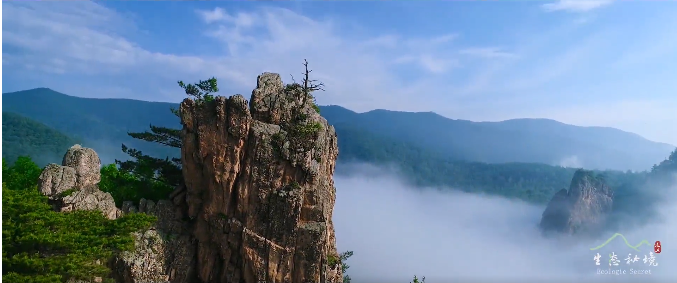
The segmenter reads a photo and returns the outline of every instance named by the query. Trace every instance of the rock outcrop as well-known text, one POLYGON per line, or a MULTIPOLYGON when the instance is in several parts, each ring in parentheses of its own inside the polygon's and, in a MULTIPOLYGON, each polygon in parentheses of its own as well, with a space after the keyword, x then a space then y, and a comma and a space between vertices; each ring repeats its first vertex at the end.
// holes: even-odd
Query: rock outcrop
POLYGON ((39 190, 49 198, 50 202, 57 211, 88 210, 100 210, 108 219, 115 219, 121 215, 121 211, 116 208, 114 200, 110 194, 100 191, 97 185, 100 181, 100 169, 101 163, 97 154, 93 149, 81 147, 80 145, 75 145, 68 150, 63 159, 62 165, 52 164, 47 165, 39 177, 39 190))
POLYGON ((265 73, 260 75, 250 103, 241 96, 217 97, 212 101, 183 100, 180 107, 183 129, 182 165, 186 188, 187 216, 194 222, 193 235, 197 243, 197 256, 196 271, 199 282, 323 282, 340 282, 342 277, 336 249, 332 215, 335 199, 335 190, 332 177, 338 152, 337 140, 334 128, 314 109, 312 101, 296 86, 285 87, 278 74, 265 73))
POLYGON ((135 250, 123 252, 114 259, 112 268, 116 282, 125 283, 160 282, 196 282, 194 273, 195 261, 195 246, 188 222, 183 220, 182 207, 178 207, 169 200, 161 200, 156 203, 149 200, 142 199, 137 207, 130 202, 123 202, 123 213, 141 212, 157 217, 157 221, 150 230, 133 233, 135 241, 135 250))
POLYGON ((556 193, 547 206, 543 214, 539 226, 545 232, 557 232, 571 234, 584 232, 591 233, 602 230, 607 216, 611 212, 613 204, 613 193, 611 189, 600 176, 596 176, 593 172, 580 169, 576 171, 573 178, 569 189, 563 189, 556 193))
POLYGON ((112 197, 98 189, 100 160, 93 150, 76 145, 67 152, 62 165, 49 164, 40 176, 40 190, 49 197, 59 211, 78 209, 98 209, 111 219, 132 212, 143 212, 156 216, 158 220, 151 229, 134 233, 135 249, 121 254, 111 261, 111 268, 116 282, 133 283, 161 282, 182 283, 219 283, 223 282, 244 283, 325 283, 342 282, 341 263, 336 249, 332 215, 335 199, 333 176, 338 150, 336 132, 318 113, 311 97, 304 93, 298 84, 284 86, 278 74, 265 73, 260 75, 250 103, 243 96, 217 97, 210 101, 185 99, 180 106, 183 129, 181 154, 184 184, 175 189, 167 200, 153 201, 143 200, 137 205, 125 201, 121 210, 115 207, 112 197))

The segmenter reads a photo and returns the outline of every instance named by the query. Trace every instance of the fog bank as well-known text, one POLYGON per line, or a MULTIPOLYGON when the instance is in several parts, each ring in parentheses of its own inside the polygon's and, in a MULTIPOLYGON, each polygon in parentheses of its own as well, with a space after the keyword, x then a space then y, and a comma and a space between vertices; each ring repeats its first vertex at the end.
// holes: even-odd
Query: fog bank
MULTIPOLYGON (((547 239, 541 236, 537 226, 544 208, 513 200, 445 190, 413 188, 400 181, 392 171, 388 172, 364 165, 353 165, 348 175, 336 175, 337 199, 334 216, 339 251, 352 250, 355 254, 347 261, 351 267, 348 271, 354 282, 410 282, 414 275, 425 276, 428 283, 463 280, 467 282, 504 282, 529 281, 552 282, 571 280, 582 282, 664 282, 677 277, 675 250, 668 236, 677 232, 675 201, 668 201, 659 211, 667 217, 629 231, 615 231, 624 235, 632 246, 645 239, 651 244, 641 246, 638 252, 625 245, 619 236, 604 247, 594 251, 589 250, 603 243, 612 236, 613 232, 599 239, 577 239, 573 238, 547 239), (643 264, 643 257, 653 251, 653 243, 659 239, 664 247, 663 253, 655 255, 658 266, 643 264), (625 271, 625 275, 598 275, 598 269, 608 272, 609 269, 625 271), (609 267, 609 256, 612 252, 618 255, 619 265, 609 267), (627 254, 638 255, 641 259, 637 262, 626 264, 627 254), (638 270, 650 270, 651 275, 629 274, 638 270), (600 252, 600 266, 595 265, 594 256, 600 252)), ((666 194, 675 193, 675 188, 665 188, 666 194)))

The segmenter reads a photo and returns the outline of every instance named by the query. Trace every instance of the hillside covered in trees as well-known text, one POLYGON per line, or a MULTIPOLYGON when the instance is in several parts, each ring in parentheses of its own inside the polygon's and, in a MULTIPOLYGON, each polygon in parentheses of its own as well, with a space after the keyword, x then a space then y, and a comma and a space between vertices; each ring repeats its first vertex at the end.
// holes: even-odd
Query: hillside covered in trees
MULTIPOLYGON (((157 219, 144 214, 130 214, 115 220, 109 220, 96 211, 76 211, 61 213, 54 212, 46 197, 37 190, 37 181, 42 169, 28 157, 18 157, 13 166, 3 160, 3 278, 9 282, 66 282, 77 279, 101 278, 105 281, 111 281, 109 267, 101 264, 116 254, 131 249, 133 241, 130 232, 150 227, 157 219)), ((536 163, 520 163, 516 162, 497 164, 455 160, 405 141, 390 139, 370 133, 359 127, 350 127, 343 123, 336 123, 336 129, 344 162, 369 162, 386 165, 395 164, 409 181, 421 186, 449 187, 475 193, 486 193, 542 203, 548 200, 556 190, 568 186, 575 169, 536 163)), ((174 152, 181 148, 180 131, 176 128, 151 125, 148 131, 127 133, 131 139, 152 144, 163 149, 146 153, 125 144, 121 146, 128 159, 102 166, 99 187, 102 191, 110 193, 119 208, 125 200, 137 204, 142 198, 155 201, 167 198, 173 190, 184 182, 181 170, 181 160, 160 154, 164 152, 174 152)), ((645 172, 598 171, 600 177, 612 187, 617 195, 614 211, 640 214, 634 209, 639 204, 646 204, 657 201, 645 195, 646 184, 663 180, 677 170, 677 149, 669 157, 645 172)), ((217 90, 215 81, 207 80, 195 85, 181 85, 188 95, 207 102, 217 90)), ((19 119, 15 124, 25 126, 24 132, 58 135, 56 131, 38 123, 19 119)), ((20 155, 25 152, 42 158, 39 147, 33 146, 11 154, 20 155)), ((339 255, 341 267, 344 272, 350 267, 344 262, 353 254, 349 251, 339 255)), ((176 116, 176 111, 167 110, 171 114, 176 116)), ((347 275, 343 282, 351 282, 347 275)), ((35 134, 24 135, 35 138, 35 134)))
POLYGON ((37 283, 58 282, 73 282, 71 280, 93 280, 100 277, 101 282, 115 282, 109 278, 110 271, 107 265, 99 263, 107 262, 114 254, 134 248, 134 240, 129 233, 148 228, 155 221, 154 217, 143 214, 130 214, 115 220, 109 220, 99 211, 75 211, 63 213, 54 211, 47 198, 37 189, 38 179, 42 169, 26 157, 19 157, 11 167, 3 158, 2 167, 2 245, 3 259, 2 278, 4 282, 33 282, 37 283))
MULTIPOLYGON (((544 203, 558 190, 568 186, 575 169, 541 163, 519 162, 519 158, 506 157, 514 148, 498 147, 468 140, 470 138, 511 143, 510 139, 502 135, 519 126, 519 121, 489 124, 473 124, 468 121, 451 120, 432 113, 391 112, 379 110, 361 114, 336 106, 320 106, 320 111, 336 128, 340 149, 338 169, 341 173, 342 163, 361 162, 394 167, 401 171, 405 181, 421 186, 456 188, 470 192, 479 192, 518 198, 537 203, 544 203), (474 159, 488 160, 463 154, 477 151, 490 156, 494 153, 487 149, 502 151, 501 163, 481 162, 474 159), (463 145, 443 145, 448 140, 456 142, 471 141, 463 145), (478 126, 484 127, 485 137, 477 136, 478 126), (421 132, 420 126, 425 126, 426 132, 421 132), (413 138, 427 135, 425 139, 413 138)), ((138 150, 149 156, 178 158, 178 149, 141 141, 130 136, 126 133, 145 131, 149 124, 157 128, 178 128, 178 118, 170 111, 178 105, 170 103, 148 102, 125 99, 92 99, 69 96, 44 88, 4 94, 3 110, 18 112, 70 136, 76 137, 100 152, 104 161, 112 163, 114 159, 124 160, 129 157, 120 150, 121 143, 138 150), (23 103, 26 99, 44 101, 52 107, 23 103)), ((653 159, 654 154, 645 154, 644 149, 662 152, 665 145, 649 142, 635 135, 608 128, 584 128, 561 124, 555 125, 562 129, 553 132, 552 127, 534 125, 527 127, 531 133, 528 140, 517 152, 535 150, 542 147, 533 145, 549 139, 559 139, 563 133, 580 141, 569 147, 597 149, 602 141, 614 141, 608 145, 615 151, 631 148, 628 152, 653 159)), ((641 179, 643 173, 605 171, 614 186, 636 179, 641 179)), ((25 148, 14 149, 8 148, 5 154, 20 155, 29 155, 36 160, 49 159, 59 161, 56 157, 37 156, 43 152, 39 149, 25 148)), ((668 155, 668 151, 650 164, 658 164, 668 155)))
MULTIPOLYGON (((477 122, 450 119, 431 112, 404 112, 381 110, 358 113, 339 106, 320 106, 321 113, 330 123, 338 128, 359 129, 361 135, 375 136, 389 141, 401 143, 428 151, 446 159, 458 161, 496 163, 538 163, 605 170, 642 171, 663 160, 675 146, 647 140, 638 135, 607 127, 579 127, 545 119, 517 119, 498 122, 477 122)), ((43 123, 68 135, 89 140, 122 142, 148 152, 162 150, 158 147, 136 141, 127 136, 127 132, 143 131, 150 124, 160 127, 178 127, 178 118, 167 109, 178 107, 177 103, 150 102, 127 99, 95 99, 70 96, 45 88, 27 90, 3 94, 3 111, 11 111, 43 123), (46 103, 31 104, 24 101, 42 101, 46 103)), ((351 139, 343 139, 344 148, 350 148, 351 139)))
MULTIPOLYGON (((148 210, 155 206, 138 200, 154 201, 160 206, 159 200, 173 199, 169 203, 176 203, 177 198, 170 197, 170 192, 176 192, 174 184, 184 184, 184 177, 180 169, 181 160, 156 158, 144 154, 133 148, 123 145, 123 150, 131 159, 102 167, 101 174, 95 173, 99 168, 99 158, 93 150, 79 146, 69 147, 61 166, 51 164, 44 171, 27 157, 21 156, 11 167, 3 160, 3 278, 6 282, 160 282, 158 278, 171 278, 163 275, 150 280, 141 278, 146 270, 155 271, 147 264, 161 266, 165 261, 174 261, 173 257, 151 247, 146 253, 151 253, 155 256, 141 258, 145 263, 136 271, 138 261, 129 258, 130 254, 125 252, 139 252, 139 248, 146 248, 144 240, 139 239, 149 234, 151 225, 158 223, 152 230, 162 234, 147 240, 160 241, 168 245, 177 235, 161 229, 163 221, 188 221, 187 217, 156 215, 148 210), (85 202, 113 202, 119 209, 123 201, 130 201, 134 209, 117 210, 113 207, 105 206, 113 214, 96 211, 103 206, 86 206, 85 202), (109 193, 114 198, 101 197, 102 191, 109 193), (80 200, 82 205, 69 206, 80 200), (66 189, 69 181, 73 189, 66 189), (142 229, 143 233, 131 234, 142 229), (132 272, 138 277, 130 277, 132 272)), ((181 144, 172 144, 172 137, 181 140, 178 131, 151 126, 151 132, 129 134, 136 139, 155 142, 177 148, 181 144)), ((340 268, 336 278, 350 283, 350 277, 340 277, 348 267, 344 262, 352 253, 337 254, 316 254, 313 258, 329 257, 322 264, 340 268)), ((201 82, 196 85, 185 85, 186 92, 201 104, 213 97, 196 89, 204 89, 205 85, 201 82)), ((290 127, 289 131, 291 139, 307 137, 303 123, 300 128, 290 127)), ((324 181, 323 189, 334 190, 329 181, 324 181)), ((336 146, 326 151, 336 159, 336 146)), ((252 225, 269 226, 267 222, 247 223, 248 227, 252 225)), ((180 253, 175 255, 191 261, 191 255, 180 253)), ((190 247, 189 243, 175 244, 188 251, 190 247)), ((230 275, 240 276, 241 272, 228 269, 230 275)), ((216 90, 215 80, 210 81, 210 90, 216 90)), ((305 106, 304 111, 310 111, 318 118, 316 111, 305 106)), ((277 218, 286 219, 289 215, 277 213, 277 218)), ((221 237, 215 239, 233 241, 233 237, 221 237)), ((291 256, 304 262, 311 259, 291 256)), ((307 241, 306 245, 317 245, 314 241, 307 241)), ((179 282, 197 282, 194 278, 179 282)), ((320 190, 303 183, 310 190, 320 190)), ((324 176, 331 179, 333 170, 324 176)), ((333 133, 324 123, 325 131, 333 133)), ((297 241, 289 241, 290 245, 296 245, 297 241)), ((333 197, 330 202, 329 206, 333 208, 333 197)), ((292 217, 291 221, 303 222, 292 217)), ((296 174, 300 180, 304 175, 296 174)), ((294 276, 308 276, 303 273, 294 276)), ((203 281, 212 279, 200 277, 203 281)), ((328 157, 327 162, 335 162, 328 157)), ((284 190, 293 185, 285 185, 284 190)), ((332 239, 331 246, 336 249, 332 239)))
POLYGON ((664 158, 673 150, 674 146, 647 140, 638 135, 607 127, 583 127, 570 125, 547 119, 516 119, 497 122, 478 122, 450 119, 431 112, 406 112, 383 110, 374 110, 363 113, 357 113, 338 106, 323 106, 322 113, 334 126, 352 128, 392 141, 403 142, 428 150, 438 156, 452 160, 491 163, 538 163, 599 170, 640 171, 646 170, 664 158))
POLYGON ((14 163, 20 156, 31 156, 38 165, 43 166, 50 162, 53 162, 62 158, 66 149, 80 141, 64 134, 39 122, 15 113, 7 112, 2 112, 2 157, 10 164, 14 163))

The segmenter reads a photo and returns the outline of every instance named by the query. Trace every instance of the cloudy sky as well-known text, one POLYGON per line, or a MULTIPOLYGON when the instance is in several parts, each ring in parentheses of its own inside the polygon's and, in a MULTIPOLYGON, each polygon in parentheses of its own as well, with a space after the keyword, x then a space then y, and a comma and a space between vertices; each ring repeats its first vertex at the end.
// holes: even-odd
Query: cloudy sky
POLYGON ((2 32, 3 92, 39 87, 48 87, 67 94, 88 97, 117 97, 177 102, 183 98, 176 80, 192 81, 213 76, 218 77, 223 94, 250 93, 257 75, 265 71, 280 72, 286 79, 301 74, 303 59, 308 59, 316 77, 325 83, 327 91, 319 95, 319 104, 337 104, 359 112, 378 108, 411 111, 433 111, 451 118, 487 121, 526 117, 550 118, 573 124, 611 126, 637 133, 653 140, 677 144, 676 116, 677 65, 677 1, 560 0, 556 1, 343 1, 287 1, 281 2, 243 1, 190 1, 154 2, 148 1, 68 2, 2 1, 2 32))

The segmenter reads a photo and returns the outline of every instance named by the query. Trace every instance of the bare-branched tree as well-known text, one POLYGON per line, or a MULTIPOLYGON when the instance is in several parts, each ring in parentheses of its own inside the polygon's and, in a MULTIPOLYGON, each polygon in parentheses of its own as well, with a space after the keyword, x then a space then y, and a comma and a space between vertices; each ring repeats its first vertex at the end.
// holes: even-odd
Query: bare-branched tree
POLYGON ((300 97, 301 104, 305 106, 309 98, 310 99, 314 99, 312 93, 319 90, 324 92, 324 85, 323 83, 313 79, 310 79, 310 74, 313 70, 308 69, 308 62, 305 58, 303 63, 305 70, 303 74, 302 89, 302 93, 301 93, 303 97, 300 97))

